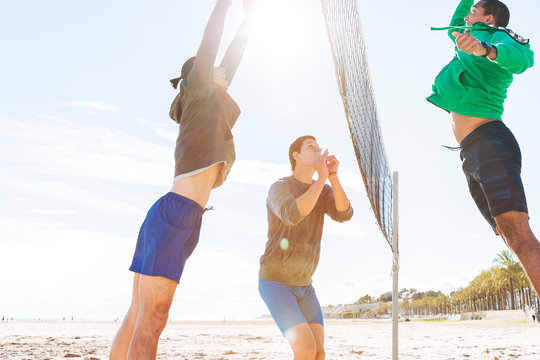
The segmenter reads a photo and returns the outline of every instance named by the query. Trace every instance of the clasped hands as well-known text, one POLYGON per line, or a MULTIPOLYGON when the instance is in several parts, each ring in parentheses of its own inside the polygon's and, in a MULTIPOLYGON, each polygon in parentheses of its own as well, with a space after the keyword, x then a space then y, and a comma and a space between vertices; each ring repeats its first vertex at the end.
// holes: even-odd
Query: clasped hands
POLYGON ((333 155, 329 155, 328 149, 323 152, 322 153, 322 149, 318 149, 320 150, 314 155, 313 165, 316 171, 320 177, 327 178, 331 175, 337 174, 338 169, 340 164, 337 158, 333 155))

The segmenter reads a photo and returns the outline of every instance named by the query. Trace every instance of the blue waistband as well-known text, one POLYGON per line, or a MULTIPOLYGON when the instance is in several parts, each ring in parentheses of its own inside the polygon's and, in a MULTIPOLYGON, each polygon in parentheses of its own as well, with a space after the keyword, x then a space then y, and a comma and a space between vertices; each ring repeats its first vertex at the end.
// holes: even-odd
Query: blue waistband
POLYGON ((194 208, 195 208, 196 211, 201 211, 199 212, 204 213, 205 209, 199 204, 195 201, 184 196, 173 192, 169 192, 163 196, 165 197, 172 198, 176 201, 182 202, 183 203, 194 208))

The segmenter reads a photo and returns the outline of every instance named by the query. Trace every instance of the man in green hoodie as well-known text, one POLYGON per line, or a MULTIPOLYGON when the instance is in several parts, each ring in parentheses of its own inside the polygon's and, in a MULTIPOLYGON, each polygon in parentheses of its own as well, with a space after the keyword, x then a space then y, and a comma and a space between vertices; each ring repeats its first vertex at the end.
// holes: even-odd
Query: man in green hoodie
POLYGON ((536 290, 540 292, 540 244, 530 229, 526 199, 521 179, 521 155, 518 143, 508 128, 502 123, 503 104, 514 74, 520 74, 534 65, 533 54, 527 40, 507 28, 510 14, 507 7, 499 0, 482 0, 473 5, 473 0, 461 0, 456 10, 449 27, 434 30, 446 30, 456 46, 455 58, 438 74, 433 86, 433 94, 426 99, 451 114, 454 134, 460 144, 462 165, 471 194, 482 214, 496 233, 501 235, 511 250, 517 255, 536 290))

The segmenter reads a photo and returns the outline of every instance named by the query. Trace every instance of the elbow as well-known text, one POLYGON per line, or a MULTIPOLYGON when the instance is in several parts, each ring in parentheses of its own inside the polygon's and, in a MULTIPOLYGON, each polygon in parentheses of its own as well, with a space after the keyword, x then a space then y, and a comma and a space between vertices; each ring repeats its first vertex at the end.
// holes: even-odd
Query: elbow
POLYGON ((342 223, 348 221, 352 218, 354 212, 351 206, 349 206, 349 209, 343 212, 339 212, 337 217, 336 221, 342 223))
POLYGON ((532 66, 531 64, 524 64, 522 65, 507 69, 512 73, 518 75, 519 75, 525 72, 528 68, 532 66))
POLYGON ((290 206, 286 207, 281 216, 283 222, 288 226, 294 226, 299 224, 304 218, 307 214, 305 215, 301 214, 301 213, 297 206, 296 201, 295 201, 290 204, 290 206))
POLYGON ((337 220, 336 221, 340 223, 343 223, 348 221, 351 220, 352 216, 353 215, 349 216, 348 216, 344 218, 340 218, 337 220))
POLYGON ((304 216, 303 216, 297 211, 295 212, 286 212, 281 214, 280 218, 283 223, 288 226, 295 226, 297 225, 303 220, 304 216))
POLYGON ((283 223, 288 226, 295 226, 299 224, 302 219, 302 218, 298 220, 294 220, 289 218, 283 218, 283 223))

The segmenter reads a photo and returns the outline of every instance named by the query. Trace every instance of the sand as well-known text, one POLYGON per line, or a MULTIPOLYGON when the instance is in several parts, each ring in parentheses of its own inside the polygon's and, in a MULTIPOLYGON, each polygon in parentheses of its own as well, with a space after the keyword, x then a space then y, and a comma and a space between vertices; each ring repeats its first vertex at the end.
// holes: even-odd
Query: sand
MULTIPOLYGON (((482 321, 400 322, 400 359, 478 359, 482 360, 507 359, 540 360, 540 324, 480 320, 482 321)), ((162 335, 157 359, 292 359, 292 352, 274 324, 269 320, 246 322, 170 322, 162 335)), ((0 359, 52 359, 79 358, 87 360, 107 359, 111 342, 120 324, 116 323, 84 322, 12 322, 0 324, 0 359)), ((326 359, 391 359, 391 322, 377 321, 326 320, 326 359)))

